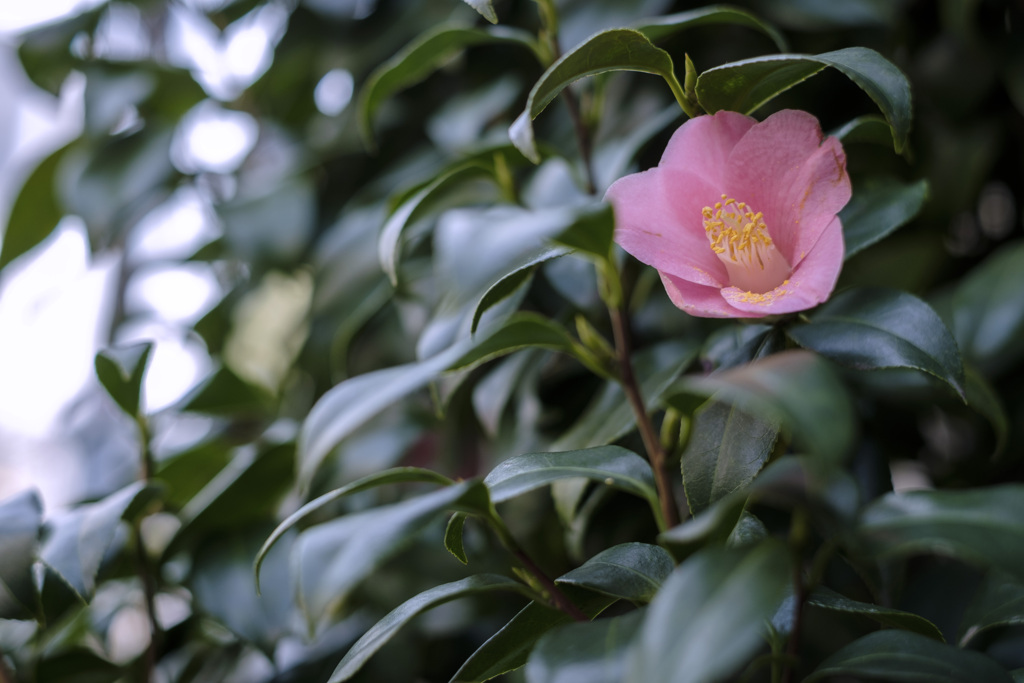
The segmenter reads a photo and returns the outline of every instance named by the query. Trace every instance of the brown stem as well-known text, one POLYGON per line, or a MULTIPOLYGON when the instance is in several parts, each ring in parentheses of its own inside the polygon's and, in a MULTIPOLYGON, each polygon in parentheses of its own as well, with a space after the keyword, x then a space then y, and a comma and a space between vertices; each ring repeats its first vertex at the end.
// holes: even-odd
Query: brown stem
POLYGON ((572 603, 550 578, 533 561, 525 552, 518 548, 511 550, 515 556, 543 587, 547 592, 554 606, 577 621, 583 622, 590 620, 576 605, 572 603))
POLYGON ((593 171, 591 157, 591 146, 590 133, 582 119, 578 100, 570 88, 566 87, 561 94, 567 106, 574 128, 581 159, 584 168, 587 194, 596 195, 596 183, 593 171))
POLYGON ((653 470, 663 516, 668 528, 676 526, 680 519, 666 465, 666 457, 645 405, 631 362, 631 345, 627 318, 624 307, 610 307, 610 313, 622 385, 635 416, 636 422, 653 470))

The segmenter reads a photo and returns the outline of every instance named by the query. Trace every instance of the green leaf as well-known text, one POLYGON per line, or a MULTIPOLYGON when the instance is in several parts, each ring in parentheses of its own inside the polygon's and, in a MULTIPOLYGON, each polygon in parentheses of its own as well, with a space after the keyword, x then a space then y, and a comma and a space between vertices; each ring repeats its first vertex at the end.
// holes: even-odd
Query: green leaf
POLYGON ((750 483, 775 449, 778 432, 778 424, 748 414, 734 406, 717 401, 709 401, 694 414, 690 439, 682 456, 682 472, 687 501, 692 514, 697 514, 718 500, 750 483))
POLYGON ((539 254, 531 254, 514 265, 512 270, 487 288, 474 310, 471 328, 471 332, 475 333, 482 317, 485 312, 495 305, 511 296, 529 281, 537 267, 544 262, 560 257, 568 253, 568 248, 555 247, 546 250, 539 254))
POLYGON ((883 625, 916 633, 940 642, 945 642, 941 631, 930 621, 916 614, 873 604, 852 600, 826 587, 822 586, 813 591, 807 598, 806 604, 832 611, 857 614, 871 619, 883 625))
POLYGON ((35 560, 42 523, 42 504, 36 491, 27 491, 5 500, 0 506, 0 619, 25 619, 38 615, 39 609, 37 593, 32 569, 35 560))
MULTIPOLYGON (((358 104, 360 133, 368 147, 374 148, 372 120, 375 113, 384 100, 401 90, 423 80, 450 59, 468 47, 489 44, 511 44, 526 47, 536 54, 537 46, 532 36, 525 31, 504 27, 470 28, 448 25, 442 25, 422 35, 372 72, 368 78, 360 94, 358 104)), ((474 9, 481 10, 477 5, 490 6, 489 0, 475 0, 474 9)))
POLYGON ((390 612, 361 637, 349 650, 334 671, 328 683, 337 683, 348 680, 359 671, 361 667, 403 627, 415 617, 423 612, 450 601, 467 596, 496 591, 512 591, 528 595, 528 591, 523 584, 507 577, 490 574, 482 574, 434 587, 415 596, 390 612))
MULTIPOLYGON (((635 415, 618 381, 608 381, 575 424, 552 445, 553 450, 574 450, 609 444, 619 439, 635 427, 635 415)), ((642 394, 649 409, 653 409, 678 376, 696 357, 698 346, 695 342, 669 341, 650 347, 636 353, 633 358, 634 373, 640 384, 642 394)))
POLYGON ((467 4, 475 10, 488 21, 492 24, 498 24, 498 18, 491 0, 464 0, 467 4))
POLYGON ((876 288, 860 288, 840 293, 811 316, 811 323, 790 328, 788 333, 798 344, 821 354, 840 364, 863 370, 890 368, 911 368, 930 374, 949 384, 962 398, 966 395, 963 369, 955 340, 935 311, 923 301, 905 292, 876 288))
POLYGON ((704 549, 675 569, 649 607, 632 657, 629 680, 692 683, 723 679, 740 668, 763 644, 765 633, 765 620, 770 619, 781 603, 791 575, 786 548, 777 542, 766 541, 748 551, 718 548, 704 549))
POLYGON ((1024 354, 1024 297, 1016 296, 1017 292, 1024 291, 1024 241, 1018 240, 1002 246, 979 266, 974 267, 956 288, 953 298, 953 321, 952 328, 964 357, 974 363, 984 373, 990 376, 1004 372, 1019 363, 1024 354))
MULTIPOLYGON (((573 620, 565 613, 533 601, 523 609, 499 631, 476 650, 453 677, 450 683, 480 683, 523 666, 537 641, 546 633, 573 620)), ((575 590, 570 586, 565 586, 564 593, 583 613, 592 618, 613 603, 615 599, 602 594, 575 590)))
POLYGON ((272 406, 271 397, 266 391, 242 379, 225 365, 216 370, 183 398, 181 402, 181 410, 214 415, 258 415, 266 414, 272 406))
POLYGON ((664 78, 685 110, 687 106, 682 88, 675 74, 672 60, 668 53, 656 47, 640 32, 630 29, 610 29, 596 34, 565 54, 549 67, 531 89, 525 109, 510 127, 509 134, 516 147, 531 161, 539 163, 540 157, 535 144, 532 122, 562 90, 575 81, 588 76, 615 71, 634 71, 659 75, 664 78))
POLYGON ((963 615, 958 635, 958 644, 964 648, 978 635, 994 628, 1024 624, 1024 584, 1010 579, 1000 572, 990 572, 984 579, 975 596, 963 615))
POLYGON ((611 258, 615 225, 613 211, 610 204, 603 203, 581 212, 577 219, 570 227, 553 238, 554 242, 561 244, 601 263, 608 262, 611 258))
POLYGON ((283 535, 300 521, 314 512, 345 496, 388 484, 413 482, 420 483, 433 483, 446 486, 452 483, 450 479, 430 470, 411 467, 391 469, 369 475, 349 484, 322 495, 304 505, 277 526, 261 547, 255 557, 253 569, 258 591, 261 564, 268 551, 283 535))
POLYGON ((889 147, 892 140, 891 130, 887 122, 883 117, 874 114, 858 116, 828 133, 842 141, 845 145, 853 143, 871 143, 889 147))
POLYGON ((270 523, 281 500, 291 489, 295 458, 294 446, 290 443, 269 447, 259 451, 240 451, 186 504, 179 514, 182 524, 164 553, 168 557, 184 546, 216 531, 233 531, 258 522, 270 523))
POLYGON ((32 173, 26 181, 15 200, 2 235, 2 248, 0 248, 0 270, 16 258, 40 243, 53 232, 64 213, 55 193, 56 181, 56 171, 69 147, 65 147, 58 150, 45 159, 32 173))
POLYGON ((562 352, 577 358, 589 366, 597 363, 587 349, 574 340, 567 330, 556 322, 534 313, 526 312, 519 312, 510 317, 507 322, 478 344, 470 351, 449 366, 448 371, 469 369, 491 360, 524 348, 537 347, 562 352))
POLYGON ((643 617, 643 612, 638 610, 627 614, 591 622, 567 624, 547 633, 537 643, 526 664, 525 673, 527 683, 576 683, 583 681, 590 683, 619 683, 625 680, 629 652, 643 617))
POLYGON ((804 679, 805 683, 829 679, 836 676, 853 677, 860 679, 914 683, 974 683, 981 681, 996 683, 1011 683, 1012 677, 993 660, 979 653, 956 648, 915 633, 897 630, 882 630, 867 635, 845 646, 826 659, 811 675, 804 679))
POLYGON ((426 386, 471 348, 472 341, 465 340, 426 360, 374 371, 345 380, 326 392, 314 405, 304 423, 300 434, 298 468, 300 485, 308 486, 318 467, 337 445, 364 423, 405 396, 426 386))
POLYGON ((753 29, 762 33, 770 39, 781 52, 788 49, 784 36, 771 25, 759 19, 756 15, 741 9, 724 5, 714 5, 659 17, 645 18, 630 27, 639 31, 652 41, 658 41, 669 37, 685 29, 718 24, 737 25, 753 29))
POLYGON ((559 577, 556 582, 560 585, 566 584, 637 603, 647 603, 653 598, 675 566, 671 555, 661 547, 634 542, 614 546, 599 553, 577 568, 559 577))
POLYGON ((40 560, 53 570, 83 599, 91 597, 96 586, 96 579, 101 563, 115 539, 115 533, 122 520, 131 518, 140 507, 152 499, 157 490, 137 481, 97 502, 81 505, 49 521, 40 553, 40 560))
POLYGON ((713 395, 717 400, 731 402, 743 410, 761 418, 780 422, 804 452, 834 461, 842 459, 851 447, 855 430, 853 407, 845 388, 827 361, 812 352, 794 350, 775 354, 736 368, 701 378, 684 378, 675 387, 683 392, 670 395, 667 402, 677 403, 684 411, 691 401, 686 394, 713 395))
POLYGON ((746 495, 734 494, 719 500, 714 504, 689 519, 658 536, 658 542, 667 547, 677 562, 681 562, 708 544, 724 544, 730 537, 743 517, 746 500, 746 495))
POLYGON ((57 653, 50 653, 45 658, 41 658, 35 668, 34 680, 50 683, 115 683, 124 679, 125 670, 84 647, 80 646, 57 653))
POLYGON ((1006 447, 1010 433, 1010 421, 1000 396, 992 385, 973 366, 967 365, 965 368, 966 395, 968 405, 977 413, 986 419, 991 426, 995 437, 995 444, 993 452, 993 459, 998 460, 1006 453, 1006 447))
POLYGON ((465 513, 455 513, 449 520, 445 530, 444 541, 445 548, 457 559, 464 565, 468 565, 468 557, 465 551, 463 540, 463 534, 466 518, 465 513))
POLYGON ((889 178, 859 185, 850 201, 839 214, 842 223, 847 259, 891 234, 917 216, 929 196, 928 181, 923 179, 912 183, 907 183, 889 178))
POLYGON ((460 511, 483 515, 488 514, 491 508, 486 487, 478 479, 454 484, 432 492, 394 504, 375 508, 342 517, 307 529, 299 535, 293 555, 298 576, 298 593, 301 606, 311 625, 337 610, 345 601, 352 590, 384 562, 396 554, 421 531, 446 511, 460 511))
POLYGON ((870 504, 863 512, 858 531, 867 548, 881 558, 923 553, 951 556, 970 562, 998 568, 1024 581, 1024 485, 1009 484, 998 486, 959 491, 924 490, 888 494, 870 504))
POLYGON ((594 480, 644 498, 660 518, 660 510, 652 472, 648 463, 638 455, 619 446, 602 446, 589 449, 556 453, 534 453, 511 457, 499 464, 484 480, 491 492, 491 498, 496 503, 503 502, 527 492, 565 478, 584 478, 594 480))
POLYGON ((864 47, 853 47, 815 55, 788 54, 763 56, 727 64, 707 70, 699 76, 696 91, 701 105, 710 113, 731 109, 748 115, 776 96, 830 66, 840 71, 867 93, 879 108, 890 126, 895 150, 902 153, 908 142, 912 113, 911 96, 909 83, 903 73, 894 65, 875 51, 864 47))
POLYGON ((150 341, 125 347, 102 349, 95 357, 94 364, 96 373, 102 385, 124 412, 133 418, 140 414, 140 396, 145 371, 153 346, 150 341))

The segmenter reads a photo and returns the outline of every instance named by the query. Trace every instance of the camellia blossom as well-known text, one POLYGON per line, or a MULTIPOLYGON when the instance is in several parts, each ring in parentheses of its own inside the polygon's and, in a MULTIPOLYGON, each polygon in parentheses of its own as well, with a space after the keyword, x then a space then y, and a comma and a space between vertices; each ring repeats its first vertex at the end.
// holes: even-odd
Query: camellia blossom
POLYGON ((618 179, 606 192, 616 214, 616 241, 638 260, 656 268, 673 303, 687 313, 703 317, 759 317, 802 311, 825 301, 834 288, 844 257, 842 227, 837 214, 852 195, 844 151, 836 138, 824 136, 817 120, 806 112, 785 109, 761 121, 729 110, 688 120, 674 133, 657 168, 618 179))

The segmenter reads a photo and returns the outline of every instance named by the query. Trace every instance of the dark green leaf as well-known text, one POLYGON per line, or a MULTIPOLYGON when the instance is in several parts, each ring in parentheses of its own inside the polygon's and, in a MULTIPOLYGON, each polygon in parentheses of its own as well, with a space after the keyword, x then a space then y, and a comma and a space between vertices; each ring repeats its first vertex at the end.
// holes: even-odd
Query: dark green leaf
POLYGON ((990 375, 1002 372, 1014 366, 1024 355, 1024 297, 1015 296, 1017 292, 1024 291, 1024 242, 1016 241, 1003 246, 966 276, 957 287, 953 299, 953 330, 963 354, 983 372, 990 375))
POLYGON ((484 313, 496 304, 506 299, 517 291, 528 282, 539 264, 564 255, 569 252, 566 248, 556 247, 547 250, 538 255, 530 255, 522 261, 516 264, 508 274, 502 277, 485 291, 474 311, 471 332, 475 333, 484 313))
POLYGON ((42 503, 35 491, 28 491, 7 499, 0 506, 0 619, 24 619, 39 614, 38 602, 32 568, 35 560, 42 521, 42 503))
POLYGON ((868 549, 880 557, 902 556, 919 553, 950 555, 967 561, 1001 569, 1019 580, 1024 579, 1024 486, 1009 484, 998 486, 959 491, 922 490, 888 494, 870 504, 862 515, 859 532, 868 549))
POLYGON ((570 227, 553 238, 555 242, 570 248, 600 262, 608 262, 611 257, 615 224, 611 204, 601 204, 588 210, 581 212, 577 219, 570 227))
POLYGON ((397 553, 421 531, 446 511, 462 511, 485 515, 489 513, 490 503, 486 487, 477 479, 451 485, 402 502, 348 515, 307 529, 299 535, 294 553, 300 603, 312 626, 344 604, 350 592, 385 561, 397 553))
MULTIPOLYGON (((804 351, 786 351, 704 378, 684 378, 678 386, 683 391, 708 396, 713 395, 719 400, 732 402, 749 413, 770 420, 778 420, 791 434, 796 443, 808 453, 830 460, 842 459, 851 446, 855 428, 852 404, 845 388, 828 362, 815 354, 804 351)), ((684 410, 689 401, 684 393, 669 397, 668 402, 679 401, 684 410)))
POLYGON ((40 243, 51 234, 64 214, 63 210, 54 192, 56 185, 56 171, 68 148, 64 147, 47 157, 32 173, 22 187, 12 207, 3 236, 0 251, 0 270, 16 258, 40 243))
POLYGON ((912 115, 911 96, 909 82, 898 68, 874 50, 862 47, 853 47, 815 55, 782 54, 758 57, 719 66, 703 72, 698 79, 696 90, 701 105, 710 113, 725 109, 749 114, 779 94, 830 66, 840 71, 867 93, 880 109, 890 126, 895 150, 901 153, 907 145, 912 115))
POLYGON ((976 412, 987 420, 993 429, 996 441, 993 453, 993 458, 998 459, 1004 455, 1010 432, 1010 421, 1000 396, 992 385, 975 369, 968 364, 965 368, 966 396, 968 405, 976 412))
POLYGON ((696 514, 727 495, 747 485, 755 477, 774 450, 778 434, 778 424, 748 414, 730 404, 710 400, 696 412, 693 419, 690 439, 682 456, 682 472, 687 501, 692 514, 696 514))
POLYGON ((640 32, 630 29, 611 29, 594 35, 565 54, 547 69, 531 89, 525 109, 511 126, 509 132, 514 145, 528 158, 535 163, 540 163, 540 156, 536 148, 532 122, 562 90, 575 81, 585 77, 612 71, 634 71, 659 75, 665 79, 681 104, 685 98, 680 83, 675 75, 672 60, 668 53, 656 47, 640 32))
MULTIPOLYGON (((442 25, 422 35, 370 74, 360 95, 358 105, 360 130, 367 145, 373 147, 372 117, 381 103, 395 93, 424 79, 452 57, 468 47, 487 44, 510 44, 523 46, 535 52, 537 48, 533 37, 524 31, 502 27, 490 27, 481 29, 442 25)), ((490 6, 490 1, 475 0, 476 4, 470 3, 480 12, 480 6, 490 6)), ((483 10, 484 17, 491 19, 483 10)))
POLYGON ((945 642, 941 632, 932 622, 916 614, 873 604, 852 600, 823 586, 814 590, 807 598, 806 603, 813 606, 833 611, 857 614, 871 619, 883 625, 917 633, 940 642, 945 642))
POLYGON ((724 544, 736 528, 743 515, 747 497, 738 493, 721 499, 683 523, 659 535, 658 542, 667 547, 676 561, 681 562, 708 544, 724 544))
POLYGON ((584 478, 595 480, 644 498, 660 516, 660 510, 652 472, 649 464, 638 455, 619 446, 603 446, 589 449, 556 453, 533 453, 512 457, 499 464, 485 479, 494 502, 502 502, 558 480, 569 478, 584 478))
POLYGON ((643 612, 638 610, 627 614, 591 622, 568 624, 549 632, 538 641, 526 663, 525 672, 527 683, 619 683, 625 680, 629 652, 643 617, 643 612))
POLYGON ((876 115, 863 115, 855 118, 840 127, 829 132, 829 134, 839 139, 846 145, 852 143, 871 143, 889 147, 892 141, 892 136, 890 126, 883 117, 876 115))
POLYGON ((489 574, 481 574, 432 588, 408 600, 390 612, 367 632, 351 647, 332 674, 329 683, 339 683, 350 679, 365 663, 371 657, 395 635, 395 633, 415 617, 423 612, 450 601, 467 596, 495 591, 511 591, 528 594, 524 585, 507 577, 489 574))
POLYGON ((342 487, 322 495, 304 505, 277 526, 257 553, 254 562, 254 573, 258 588, 261 563, 269 550, 283 535, 300 521, 312 513, 342 497, 388 484, 413 482, 422 483, 433 483, 446 486, 452 483, 450 479, 427 469, 409 467, 405 468, 396 468, 372 474, 342 487))
POLYGON ((272 405, 271 397, 262 389, 242 379, 227 367, 221 366, 182 399, 181 410, 217 415, 258 415, 267 413, 272 405))
POLYGON ((524 348, 537 347, 558 351, 575 356, 585 354, 586 350, 579 346, 566 329, 554 321, 534 313, 522 312, 515 314, 501 327, 475 346, 472 350, 454 362, 447 370, 452 371, 472 368, 482 363, 508 354, 524 348))
POLYGON ((632 26, 653 41, 659 41, 685 29, 717 24, 737 25, 747 27, 760 32, 769 37, 780 51, 788 50, 785 39, 779 31, 753 14, 738 8, 722 5, 709 6, 659 17, 643 19, 632 26))
POLYGON ((882 630, 867 635, 844 647, 826 659, 811 675, 804 679, 806 683, 829 679, 836 676, 853 677, 860 679, 914 683, 976 683, 980 681, 995 683, 1011 683, 1011 676, 991 659, 979 653, 959 649, 918 634, 899 630, 882 630))
POLYGON ((1024 584, 1010 579, 1000 572, 990 572, 983 581, 974 598, 963 615, 958 635, 958 642, 961 647, 967 646, 973 638, 991 629, 1006 626, 1024 624, 1024 584))
POLYGON ((148 487, 143 483, 137 482, 116 492, 97 502, 81 505, 49 521, 39 558, 53 570, 82 598, 90 598, 96 586, 95 580, 102 561, 115 538, 115 533, 122 520, 131 517, 138 507, 151 499, 156 490, 148 487))
POLYGON ((648 608, 631 663, 629 680, 692 683, 722 679, 741 668, 764 642, 766 620, 774 614, 782 601, 791 574, 786 548, 775 541, 766 541, 750 550, 710 548, 693 555, 673 572, 648 608))
POLYGON ((200 443, 184 451, 162 459, 157 463, 154 475, 164 490, 164 502, 173 509, 181 509, 197 494, 231 461, 233 453, 231 447, 223 441, 217 438, 200 443))
MULTIPOLYGON (((571 622, 572 618, 562 612, 533 601, 521 611, 499 631, 475 651, 452 678, 450 683, 480 683, 523 666, 537 641, 546 633, 559 626, 571 622)), ((572 586, 566 586, 563 592, 583 613, 592 618, 613 603, 616 599, 597 593, 572 590, 572 586)))
POLYGON ((123 679, 125 672, 118 666, 82 646, 59 653, 54 653, 40 660, 35 669, 35 680, 50 683, 114 683, 123 679))
POLYGON ((886 237, 915 217, 928 199, 929 189, 927 180, 905 183, 891 178, 858 186, 850 201, 839 214, 842 223, 847 259, 886 237))
POLYGON ((862 288, 844 292, 836 296, 811 316, 811 323, 790 328, 789 335, 801 346, 816 351, 838 363, 859 369, 909 368, 926 372, 946 382, 961 396, 965 396, 963 369, 955 340, 935 311, 923 301, 905 292, 875 288, 862 288))
POLYGON ((242 195, 218 205, 218 213, 224 225, 224 238, 233 256, 257 264, 262 268, 293 268, 300 260, 315 232, 317 219, 317 194, 312 180, 306 177, 295 177, 277 181, 270 190, 252 196, 242 195))
POLYGON ((126 347, 104 349, 97 354, 94 361, 95 370, 102 385, 124 412, 134 418, 139 414, 141 389, 147 363, 153 347, 152 343, 146 342, 126 347))
POLYGON ((617 545, 599 553, 577 568, 559 577, 556 582, 560 585, 566 584, 638 603, 647 603, 653 598, 676 565, 668 552, 657 546, 636 542, 617 545))
POLYGON ((468 557, 466 554, 463 542, 463 534, 466 518, 465 513, 454 513, 449 521, 445 531, 444 541, 445 547, 450 553, 464 565, 468 565, 468 557))

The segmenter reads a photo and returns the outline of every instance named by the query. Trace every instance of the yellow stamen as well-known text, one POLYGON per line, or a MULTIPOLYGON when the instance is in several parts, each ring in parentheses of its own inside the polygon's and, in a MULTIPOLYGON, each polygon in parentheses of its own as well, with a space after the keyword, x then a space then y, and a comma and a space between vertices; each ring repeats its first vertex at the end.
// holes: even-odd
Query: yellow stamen
POLYGON ((711 248, 727 268, 730 276, 730 284, 755 293, 762 293, 773 289, 789 276, 791 271, 789 265, 776 248, 769 234, 762 212, 757 212, 747 204, 722 194, 720 202, 715 202, 714 206, 705 206, 702 211, 703 223, 711 248))

